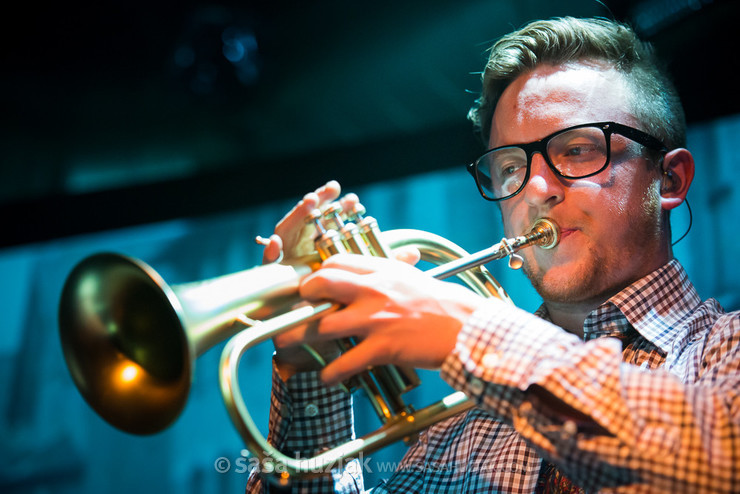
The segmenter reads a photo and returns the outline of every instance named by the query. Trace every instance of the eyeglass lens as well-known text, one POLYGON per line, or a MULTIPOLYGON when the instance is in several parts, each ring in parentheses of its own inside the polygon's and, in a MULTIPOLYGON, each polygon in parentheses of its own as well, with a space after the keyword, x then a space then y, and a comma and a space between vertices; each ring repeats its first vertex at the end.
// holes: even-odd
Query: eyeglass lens
MULTIPOLYGON (((546 142, 546 160, 565 178, 581 178, 596 173, 606 166, 608 158, 608 148, 604 131, 597 127, 584 127, 570 130, 557 134, 546 142)), ((527 177, 528 155, 539 149, 530 149, 529 153, 522 147, 511 146, 499 148, 484 155, 477 164, 476 170, 481 187, 488 196, 494 199, 501 199, 517 193, 523 186, 527 177)))

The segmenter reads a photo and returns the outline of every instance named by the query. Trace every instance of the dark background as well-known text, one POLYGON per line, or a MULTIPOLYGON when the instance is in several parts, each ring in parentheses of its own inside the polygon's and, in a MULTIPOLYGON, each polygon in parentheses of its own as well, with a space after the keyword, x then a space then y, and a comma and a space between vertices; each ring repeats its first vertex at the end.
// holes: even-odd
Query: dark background
MULTIPOLYGON (((101 250, 122 252, 150 263, 170 283, 203 280, 259 264, 262 254, 253 237, 270 233, 277 219, 305 193, 333 177, 360 196, 384 229, 415 228, 437 233, 474 252, 503 236, 497 208, 479 198, 462 166, 482 151, 465 117, 477 94, 486 50, 497 37, 529 21, 561 15, 610 17, 628 22, 654 44, 669 66, 688 111, 690 145, 698 164, 690 196, 695 220, 689 236, 674 249, 703 298, 714 296, 728 309, 739 309, 737 219, 740 202, 737 175, 740 100, 736 95, 738 64, 736 37, 740 1, 660 0, 596 2, 592 0, 352 1, 133 1, 21 3, 0 15, 0 389, 0 493, 243 492, 247 474, 232 470, 225 474, 213 468, 216 458, 244 459, 243 445, 227 415, 218 388, 218 362, 223 341, 197 359, 190 397, 182 416, 166 431, 150 437, 131 436, 109 426, 87 406, 71 379, 59 342, 57 310, 63 282, 79 259, 101 250)), ((242 362, 244 395, 257 424, 267 426, 272 346, 266 343, 242 362)), ((540 302, 524 276, 500 262, 487 265, 521 309, 534 311, 540 302)), ((389 475, 404 449, 400 443, 373 454, 373 472, 364 471, 367 488, 389 475)), ((444 395, 445 386, 436 375, 426 376, 412 403, 426 405, 444 395)), ((354 416, 359 434, 375 428, 378 422, 359 397, 354 416)), ((688 228, 687 207, 673 211, 674 240, 688 228)))
POLYGON ((298 196, 333 177, 349 187, 464 164, 481 150, 464 117, 478 90, 478 78, 490 40, 532 19, 560 15, 599 15, 629 22, 654 45, 668 64, 683 97, 690 123, 736 113, 740 106, 734 83, 738 64, 736 34, 740 2, 725 0, 560 1, 538 0, 494 1, 232 1, 135 1, 23 3, 3 15, 0 90, 0 215, 3 219, 0 247, 180 217, 189 217, 232 210, 278 198, 298 196))

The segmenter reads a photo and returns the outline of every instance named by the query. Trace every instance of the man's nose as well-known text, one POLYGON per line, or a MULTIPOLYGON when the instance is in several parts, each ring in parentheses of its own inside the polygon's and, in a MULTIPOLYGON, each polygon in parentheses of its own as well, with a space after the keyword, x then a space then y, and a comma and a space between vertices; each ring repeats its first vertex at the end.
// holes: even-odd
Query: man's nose
POLYGON ((563 200, 565 192, 565 187, 563 182, 548 165, 541 153, 535 153, 532 157, 530 168, 530 177, 523 191, 525 199, 531 206, 538 207, 545 205, 551 207, 563 200))

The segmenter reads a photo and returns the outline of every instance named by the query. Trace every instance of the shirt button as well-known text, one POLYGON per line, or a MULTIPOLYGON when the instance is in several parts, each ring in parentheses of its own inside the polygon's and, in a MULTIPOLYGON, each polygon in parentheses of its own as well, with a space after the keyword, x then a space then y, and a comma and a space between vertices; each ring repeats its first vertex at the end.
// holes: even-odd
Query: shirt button
POLYGON ((473 394, 478 395, 482 394, 482 393, 484 389, 484 382, 477 378, 473 378, 470 382, 470 390, 473 394))
POLYGON ((305 407, 304 412, 305 416, 310 417, 315 417, 319 412, 318 408, 315 404, 311 403, 312 404, 309 404, 305 407))
POLYGON ((577 434, 578 430, 577 426, 575 422, 571 420, 566 420, 563 425, 563 432, 566 438, 571 438, 577 434))

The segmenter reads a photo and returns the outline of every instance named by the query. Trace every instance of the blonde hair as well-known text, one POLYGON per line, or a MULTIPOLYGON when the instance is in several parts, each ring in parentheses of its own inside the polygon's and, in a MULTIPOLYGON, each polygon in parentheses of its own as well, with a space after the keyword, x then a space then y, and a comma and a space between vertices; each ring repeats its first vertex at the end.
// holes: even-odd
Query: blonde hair
POLYGON ((482 93, 469 112, 468 116, 484 143, 488 143, 492 117, 501 94, 512 81, 522 74, 542 64, 558 65, 578 61, 595 61, 609 64, 622 73, 632 90, 631 111, 644 126, 643 130, 660 139, 670 148, 683 147, 685 143, 685 116, 675 87, 658 62, 651 45, 640 40, 631 28, 618 22, 598 18, 584 19, 567 17, 533 22, 521 29, 503 37, 490 48, 488 61, 482 76, 482 93))

